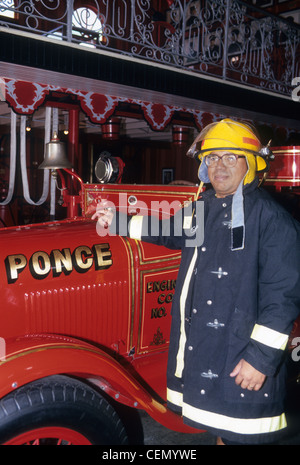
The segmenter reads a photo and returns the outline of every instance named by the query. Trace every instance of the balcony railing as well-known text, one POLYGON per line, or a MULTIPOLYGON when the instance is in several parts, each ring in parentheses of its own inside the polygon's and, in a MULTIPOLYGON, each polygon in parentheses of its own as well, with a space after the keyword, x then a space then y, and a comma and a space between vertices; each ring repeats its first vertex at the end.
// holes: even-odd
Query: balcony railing
POLYGON ((292 21, 269 14, 240 0, 166 0, 166 10, 158 12, 154 11, 149 0, 91 0, 82 3, 82 8, 74 9, 74 0, 30 0, 15 2, 11 0, 0 1, 0 25, 41 35, 50 38, 111 51, 156 62, 173 67, 212 76, 281 94, 291 95, 292 79, 300 75, 300 26, 292 21))

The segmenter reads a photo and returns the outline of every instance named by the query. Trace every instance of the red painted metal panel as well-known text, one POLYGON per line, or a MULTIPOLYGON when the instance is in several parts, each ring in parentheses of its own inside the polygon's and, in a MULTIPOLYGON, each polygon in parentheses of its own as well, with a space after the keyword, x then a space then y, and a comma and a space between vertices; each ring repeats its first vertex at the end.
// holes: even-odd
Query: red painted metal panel
POLYGON ((272 147, 272 151, 275 156, 274 160, 270 162, 270 169, 267 176, 266 182, 273 185, 280 186, 284 186, 293 187, 300 186, 300 146, 282 146, 280 147, 272 147))

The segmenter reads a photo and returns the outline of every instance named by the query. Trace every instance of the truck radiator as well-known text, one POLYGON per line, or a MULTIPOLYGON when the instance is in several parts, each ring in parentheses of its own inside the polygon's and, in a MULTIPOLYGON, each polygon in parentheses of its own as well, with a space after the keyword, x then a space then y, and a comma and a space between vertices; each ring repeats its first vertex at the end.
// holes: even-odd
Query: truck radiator
POLYGON ((131 312, 130 298, 127 281, 118 281, 68 287, 63 288, 47 289, 40 291, 36 291, 25 294, 26 327, 27 334, 38 334, 43 333, 62 334, 89 340, 99 344, 115 348, 122 352, 126 350, 130 332, 131 312))

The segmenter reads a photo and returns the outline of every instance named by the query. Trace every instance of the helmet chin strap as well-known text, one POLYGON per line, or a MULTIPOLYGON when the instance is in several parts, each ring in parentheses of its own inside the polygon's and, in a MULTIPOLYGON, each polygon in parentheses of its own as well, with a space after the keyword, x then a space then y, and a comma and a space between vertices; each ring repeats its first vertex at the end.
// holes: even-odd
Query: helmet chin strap
POLYGON ((244 247, 245 232, 244 215, 244 201, 243 192, 244 178, 243 178, 234 194, 232 199, 231 220, 231 251, 238 250, 242 250, 244 247))

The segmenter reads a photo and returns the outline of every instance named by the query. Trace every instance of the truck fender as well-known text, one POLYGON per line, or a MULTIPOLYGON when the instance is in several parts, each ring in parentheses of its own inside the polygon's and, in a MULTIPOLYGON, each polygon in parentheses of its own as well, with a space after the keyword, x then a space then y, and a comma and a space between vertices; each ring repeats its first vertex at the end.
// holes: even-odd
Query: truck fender
POLYGON ((165 405, 159 402, 116 360, 106 352, 94 346, 83 341, 58 335, 42 334, 44 335, 29 335, 6 342, 6 355, 0 358, 0 378, 8 381, 0 385, 0 399, 18 388, 33 381, 53 375, 62 374, 76 377, 94 384, 115 400, 128 406, 144 410, 154 419, 166 427, 185 432, 194 432, 198 431, 183 424, 181 417, 167 409, 165 405))
POLYGON ((129 403, 136 403, 139 398, 142 403, 150 401, 147 392, 141 389, 135 379, 123 368, 121 364, 106 352, 94 346, 83 341, 58 335, 43 334, 39 335, 29 335, 6 342, 6 355, 1 357, 0 368, 2 379, 8 379, 10 383, 3 383, 0 387, 0 398, 21 386, 38 379, 57 374, 67 374, 93 380, 95 385, 99 377, 99 386, 104 389, 104 379, 112 386, 119 387, 129 403), (132 397, 132 394, 138 398, 132 397))

